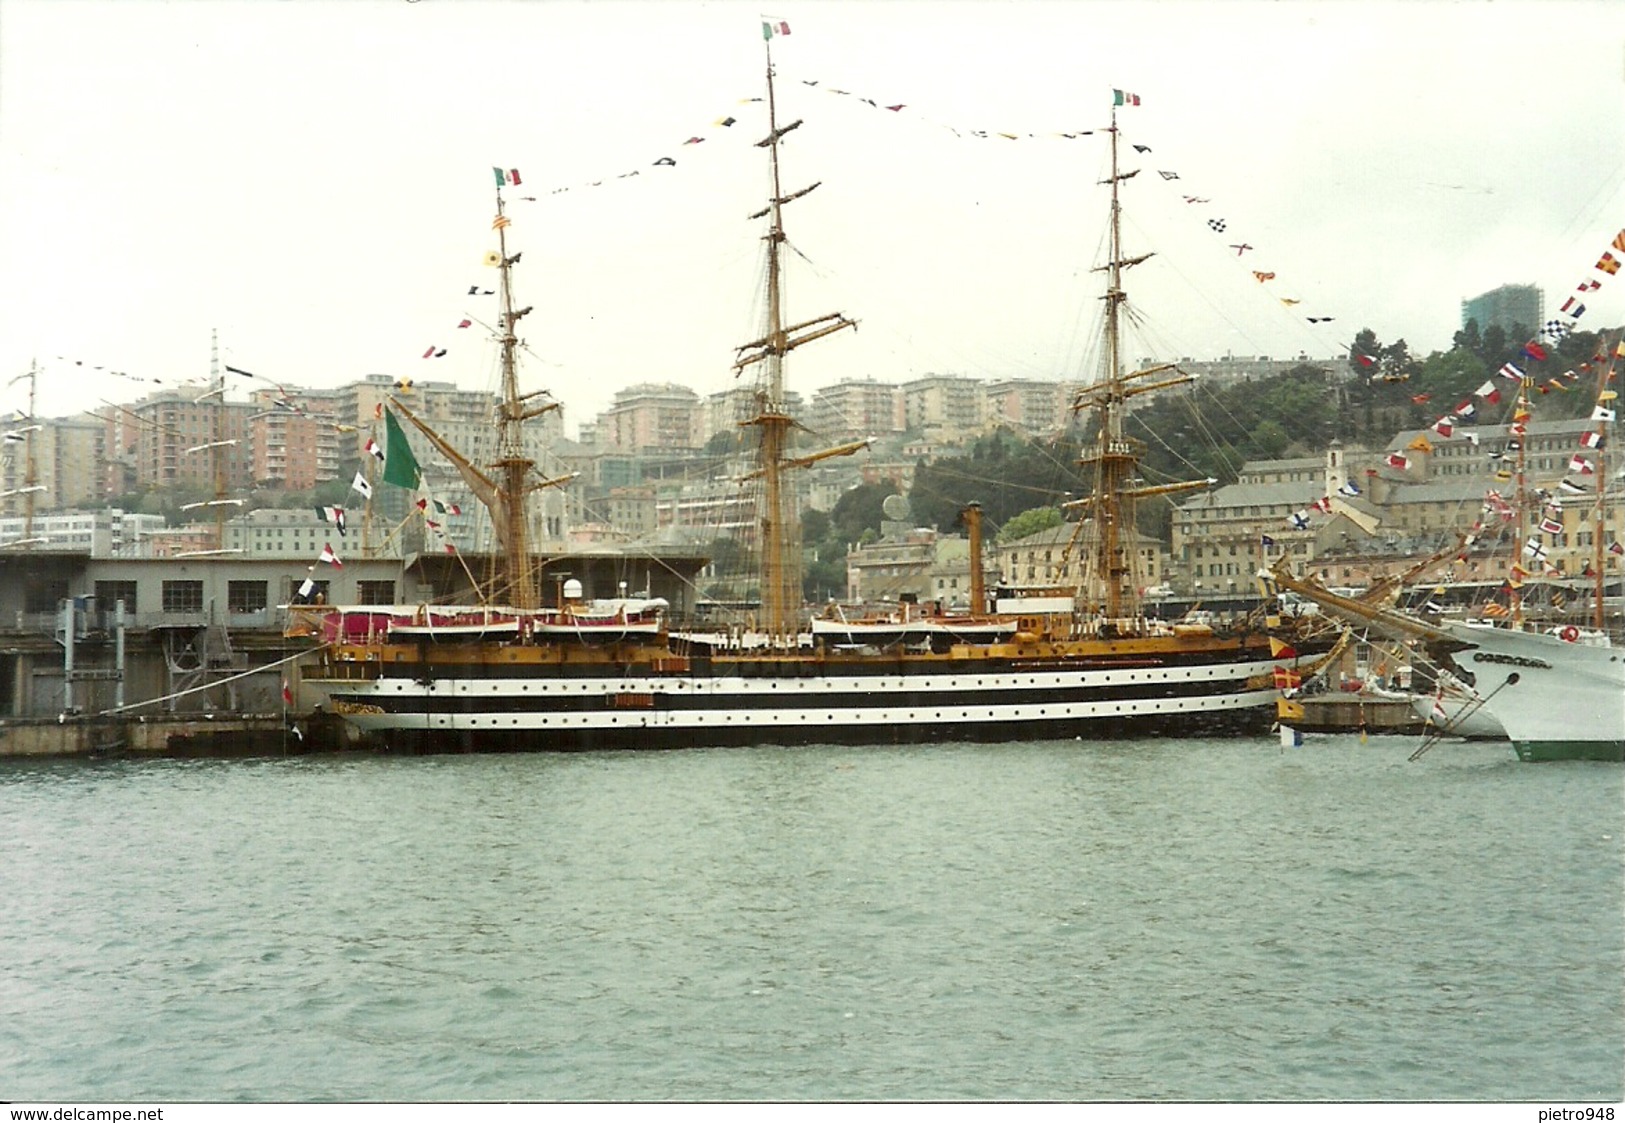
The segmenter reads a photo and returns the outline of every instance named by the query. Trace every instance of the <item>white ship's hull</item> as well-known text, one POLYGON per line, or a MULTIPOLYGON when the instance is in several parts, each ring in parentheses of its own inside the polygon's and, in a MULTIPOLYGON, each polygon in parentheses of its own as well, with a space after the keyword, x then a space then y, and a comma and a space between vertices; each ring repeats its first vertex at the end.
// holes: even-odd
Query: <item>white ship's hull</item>
POLYGON ((1440 627, 1468 647, 1451 655, 1463 678, 1484 701, 1484 708, 1502 727, 1521 759, 1532 761, 1572 759, 1625 760, 1625 649, 1569 642, 1546 634, 1445 624, 1440 627))
POLYGON ((1426 695, 1411 695, 1411 708, 1428 726, 1439 733, 1471 740, 1507 740, 1507 734, 1500 722, 1482 705, 1477 695, 1459 686, 1453 686, 1426 695))
POLYGON ((1199 735, 1268 731, 1278 695, 1271 678, 1274 662, 1250 652, 1225 657, 1185 657, 1166 666, 1131 660, 1111 669, 1068 669, 1040 660, 1020 666, 994 659, 961 661, 931 669, 870 661, 846 668, 803 659, 764 659, 704 670, 623 674, 601 667, 537 669, 482 662, 434 670, 415 664, 373 678, 306 678, 305 688, 326 694, 328 704, 354 726, 390 747, 549 750, 665 747, 720 744, 901 743, 955 739, 1011 741, 1087 735, 1099 737, 1130 734, 1199 735))

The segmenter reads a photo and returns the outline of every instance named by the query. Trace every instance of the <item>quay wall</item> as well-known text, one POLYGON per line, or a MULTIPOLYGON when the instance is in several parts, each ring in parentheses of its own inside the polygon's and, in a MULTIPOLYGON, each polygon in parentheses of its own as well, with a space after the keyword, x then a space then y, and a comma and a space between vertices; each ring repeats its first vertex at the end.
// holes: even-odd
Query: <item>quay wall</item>
POLYGON ((1306 718, 1285 723, 1306 732, 1357 732, 1362 730, 1374 734, 1421 734, 1424 724, 1407 702, 1387 699, 1365 699, 1345 694, 1325 694, 1295 699, 1304 707, 1306 718))
POLYGON ((320 713, 291 718, 278 714, 161 717, 111 716, 0 720, 0 758, 232 757, 279 756, 338 751, 355 747, 351 736, 339 718, 320 713))

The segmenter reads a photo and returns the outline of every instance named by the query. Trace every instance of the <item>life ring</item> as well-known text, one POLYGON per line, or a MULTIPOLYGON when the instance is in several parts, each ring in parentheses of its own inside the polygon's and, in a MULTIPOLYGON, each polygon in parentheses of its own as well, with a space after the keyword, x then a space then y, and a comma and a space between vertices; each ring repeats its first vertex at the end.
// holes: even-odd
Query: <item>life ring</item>
POLYGON ((1579 631, 1577 627, 1573 625, 1563 626, 1559 634, 1563 641, 1571 643, 1576 642, 1579 637, 1579 631))

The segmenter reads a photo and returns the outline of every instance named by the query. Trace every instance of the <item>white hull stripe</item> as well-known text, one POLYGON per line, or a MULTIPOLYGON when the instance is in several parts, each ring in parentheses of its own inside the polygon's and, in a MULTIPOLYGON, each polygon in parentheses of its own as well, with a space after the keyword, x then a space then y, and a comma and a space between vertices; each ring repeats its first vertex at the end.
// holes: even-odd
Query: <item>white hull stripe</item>
POLYGON ((423 696, 467 698, 586 697, 616 693, 740 697, 795 695, 872 695, 876 693, 953 694, 981 691, 1085 690, 1106 687, 1138 687, 1206 683, 1239 683, 1250 677, 1271 673, 1276 662, 1267 660, 1242 663, 1219 663, 1172 667, 1087 671, 1050 671, 880 676, 754 677, 669 674, 643 676, 578 678, 546 675, 495 679, 438 677, 424 682, 407 678, 360 679, 356 680, 307 678, 307 684, 350 697, 402 698, 423 696))
POLYGON ((1225 694, 1055 703, 986 705, 973 707, 947 705, 901 709, 886 705, 832 709, 821 708, 656 710, 610 709, 586 712, 440 713, 351 713, 346 718, 365 731, 416 730, 459 732, 562 730, 706 729, 740 727, 830 727, 945 724, 962 725, 1001 724, 1010 726, 1095 720, 1115 720, 1166 715, 1222 712, 1270 705, 1278 695, 1274 689, 1225 694))

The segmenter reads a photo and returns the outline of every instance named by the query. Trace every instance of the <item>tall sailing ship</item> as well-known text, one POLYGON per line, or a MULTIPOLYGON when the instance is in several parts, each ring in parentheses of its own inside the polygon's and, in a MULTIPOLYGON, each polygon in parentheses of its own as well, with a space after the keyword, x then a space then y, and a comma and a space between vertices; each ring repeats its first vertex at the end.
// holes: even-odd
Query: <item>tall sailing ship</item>
POLYGON ((1313 669, 1313 645, 1293 637, 1295 668, 1279 667, 1288 645, 1268 634, 1263 616, 1231 627, 1150 619, 1139 602, 1143 579, 1131 540, 1139 500, 1210 486, 1211 480, 1146 487, 1136 471, 1144 445, 1124 431, 1124 406, 1139 395, 1190 381, 1171 367, 1124 372, 1118 333, 1125 269, 1138 262, 1121 251, 1120 183, 1115 108, 1111 125, 1110 228, 1102 375, 1075 400, 1097 426, 1093 446, 1082 462, 1095 476, 1076 540, 1084 576, 1065 609, 990 615, 978 576, 981 546, 972 523, 974 619, 918 618, 814 630, 804 616, 799 524, 792 473, 828 458, 856 453, 867 441, 805 454, 791 447, 797 425, 786 407, 785 360, 791 350, 856 324, 840 312, 791 323, 781 299, 785 207, 812 188, 786 192, 781 183, 780 140, 802 122, 779 125, 770 42, 766 60, 770 198, 753 219, 766 219, 765 329, 737 351, 735 370, 758 373, 755 414, 742 424, 756 434, 761 604, 749 637, 676 629, 666 618, 664 601, 624 597, 590 601, 578 580, 562 584, 546 604, 528 537, 527 498, 544 482, 520 440, 522 423, 552 406, 518 388, 512 266, 497 188, 502 360, 499 453, 491 465, 474 466, 397 401, 395 406, 452 460, 490 514, 502 550, 487 602, 470 606, 294 606, 291 629, 326 641, 302 674, 301 693, 397 750, 558 750, 731 744, 896 743, 965 739, 1004 741, 1145 734, 1195 736, 1268 730, 1282 682, 1313 669))
MULTIPOLYGON (((1309 577, 1295 577, 1286 566, 1278 565, 1271 577, 1279 586, 1309 598, 1353 626, 1409 645, 1440 673, 1451 694, 1439 693, 1443 732, 1461 732, 1473 721, 1487 721, 1525 762, 1576 760, 1625 761, 1625 649, 1612 642, 1605 612, 1610 564, 1607 528, 1609 468, 1606 456, 1616 362, 1625 352, 1625 340, 1617 337, 1598 376, 1598 388, 1586 448, 1595 450, 1597 465, 1585 464, 1596 484, 1589 488, 1565 477, 1564 493, 1581 500, 1590 517, 1589 538, 1594 553, 1587 567, 1592 582, 1590 627, 1524 620, 1522 580, 1509 575, 1507 619, 1498 625, 1417 614, 1388 607, 1371 597, 1353 598, 1337 595, 1309 577)), ((1515 522, 1513 573, 1523 563, 1537 568, 1544 553, 1539 534, 1563 531, 1561 520, 1531 527, 1525 515, 1529 498, 1522 440, 1516 457, 1514 502, 1509 513, 1515 522)), ((1521 387, 1514 418, 1528 418, 1527 387, 1521 387)))

